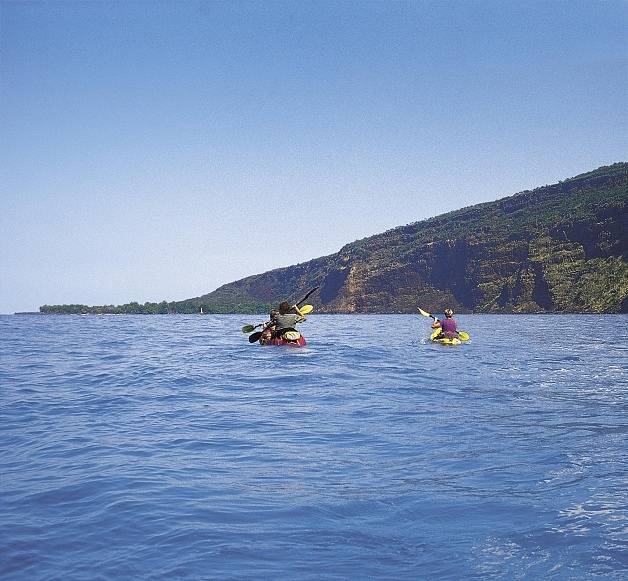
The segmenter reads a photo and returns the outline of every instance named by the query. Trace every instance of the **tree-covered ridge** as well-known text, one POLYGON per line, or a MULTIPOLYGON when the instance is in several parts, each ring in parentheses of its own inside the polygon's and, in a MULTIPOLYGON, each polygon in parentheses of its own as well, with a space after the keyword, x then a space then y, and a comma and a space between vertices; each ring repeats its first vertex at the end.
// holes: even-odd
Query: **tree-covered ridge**
POLYGON ((79 304, 49 305, 40 306, 40 313, 45 314, 96 314, 100 315, 171 314, 193 314, 197 313, 210 314, 219 314, 265 312, 271 309, 269 304, 249 302, 231 306, 224 304, 212 304, 203 301, 197 302, 192 300, 188 301, 172 302, 163 301, 159 303, 153 302, 146 302, 142 304, 134 302, 116 306, 112 305, 91 306, 79 304))
MULTIPOLYGON (((397 228, 347 244, 338 253, 289 267, 278 269, 230 283, 206 295, 185 301, 123 305, 119 307, 80 307, 92 313, 105 308, 157 311, 196 313, 203 307, 203 312, 265 312, 280 299, 297 296, 312 286, 320 286, 316 300, 318 312, 415 312, 417 303, 436 310, 449 305, 460 311, 498 313, 521 312, 628 312, 628 248, 627 237, 628 163, 617 163, 560 182, 498 200, 469 207, 397 228)), ((62 307, 42 307, 42 312, 85 312, 62 307)))

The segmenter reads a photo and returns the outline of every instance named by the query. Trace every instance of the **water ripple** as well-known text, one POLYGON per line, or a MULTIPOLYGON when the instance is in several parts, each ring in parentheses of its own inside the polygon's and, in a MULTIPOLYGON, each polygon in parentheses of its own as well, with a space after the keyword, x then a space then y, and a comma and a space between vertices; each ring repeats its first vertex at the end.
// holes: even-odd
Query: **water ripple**
MULTIPOLYGON (((626 337, 599 338, 600 318, 561 316, 566 342, 543 340, 553 333, 556 317, 461 316, 461 324, 473 334, 472 343, 452 349, 428 343, 426 319, 408 316, 312 316, 303 329, 310 343, 303 349, 250 346, 238 329, 256 318, 236 316, 167 316, 159 317, 0 317, 0 492, 3 520, 0 536, 0 575, 5 579, 356 579, 623 578, 628 574, 628 385, 626 381, 626 337), (381 334, 393 325, 394 342, 381 334)), ((626 330, 626 316, 608 319, 609 327, 626 330)))

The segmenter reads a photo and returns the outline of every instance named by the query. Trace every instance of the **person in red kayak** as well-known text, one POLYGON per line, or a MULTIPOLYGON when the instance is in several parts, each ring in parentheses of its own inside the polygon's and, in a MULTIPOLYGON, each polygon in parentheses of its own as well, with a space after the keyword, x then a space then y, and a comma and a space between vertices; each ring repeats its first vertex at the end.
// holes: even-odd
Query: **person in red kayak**
POLYGON ((287 331, 295 329, 296 324, 305 321, 306 317, 302 314, 297 305, 291 305, 286 301, 282 301, 278 307, 278 312, 274 311, 272 320, 274 324, 274 336, 278 336, 287 331))
POLYGON ((446 318, 442 321, 435 319, 431 326, 434 329, 442 328, 442 334, 449 339, 454 338, 459 338, 457 331, 457 324, 453 317, 454 311, 450 308, 445 308, 444 313, 446 318))
POLYGON ((279 337, 284 333, 288 331, 295 331, 296 324, 305 321, 306 317, 302 314, 297 305, 290 305, 288 301, 284 301, 279 304, 278 309, 273 309, 270 314, 270 321, 266 324, 261 338, 261 342, 266 343, 270 343, 275 338, 279 337))

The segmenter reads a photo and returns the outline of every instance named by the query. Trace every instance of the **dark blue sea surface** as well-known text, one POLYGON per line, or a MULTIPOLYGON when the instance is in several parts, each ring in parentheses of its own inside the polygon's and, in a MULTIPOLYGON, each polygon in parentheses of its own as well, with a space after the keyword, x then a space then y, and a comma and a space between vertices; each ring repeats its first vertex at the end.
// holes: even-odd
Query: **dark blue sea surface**
POLYGON ((310 344, 304 349, 250 345, 239 328, 264 318, 243 316, 0 316, 0 578, 21 580, 78 579, 583 579, 628 577, 628 443, 627 316, 459 316, 459 326, 472 334, 472 342, 456 348, 427 343, 429 320, 418 316, 313 316, 301 327, 310 344))

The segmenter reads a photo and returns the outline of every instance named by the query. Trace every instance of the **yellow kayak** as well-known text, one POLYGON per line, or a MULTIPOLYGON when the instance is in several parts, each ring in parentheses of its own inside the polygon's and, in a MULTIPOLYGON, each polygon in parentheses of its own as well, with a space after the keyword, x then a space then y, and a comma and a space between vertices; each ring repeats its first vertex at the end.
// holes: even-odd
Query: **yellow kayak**
POLYGON ((439 329, 434 330, 430 336, 430 341, 444 345, 449 345, 453 346, 462 344, 464 341, 468 341, 470 337, 467 333, 463 331, 459 332, 459 338, 449 338, 442 336, 440 336, 442 332, 442 328, 437 328, 439 329))

